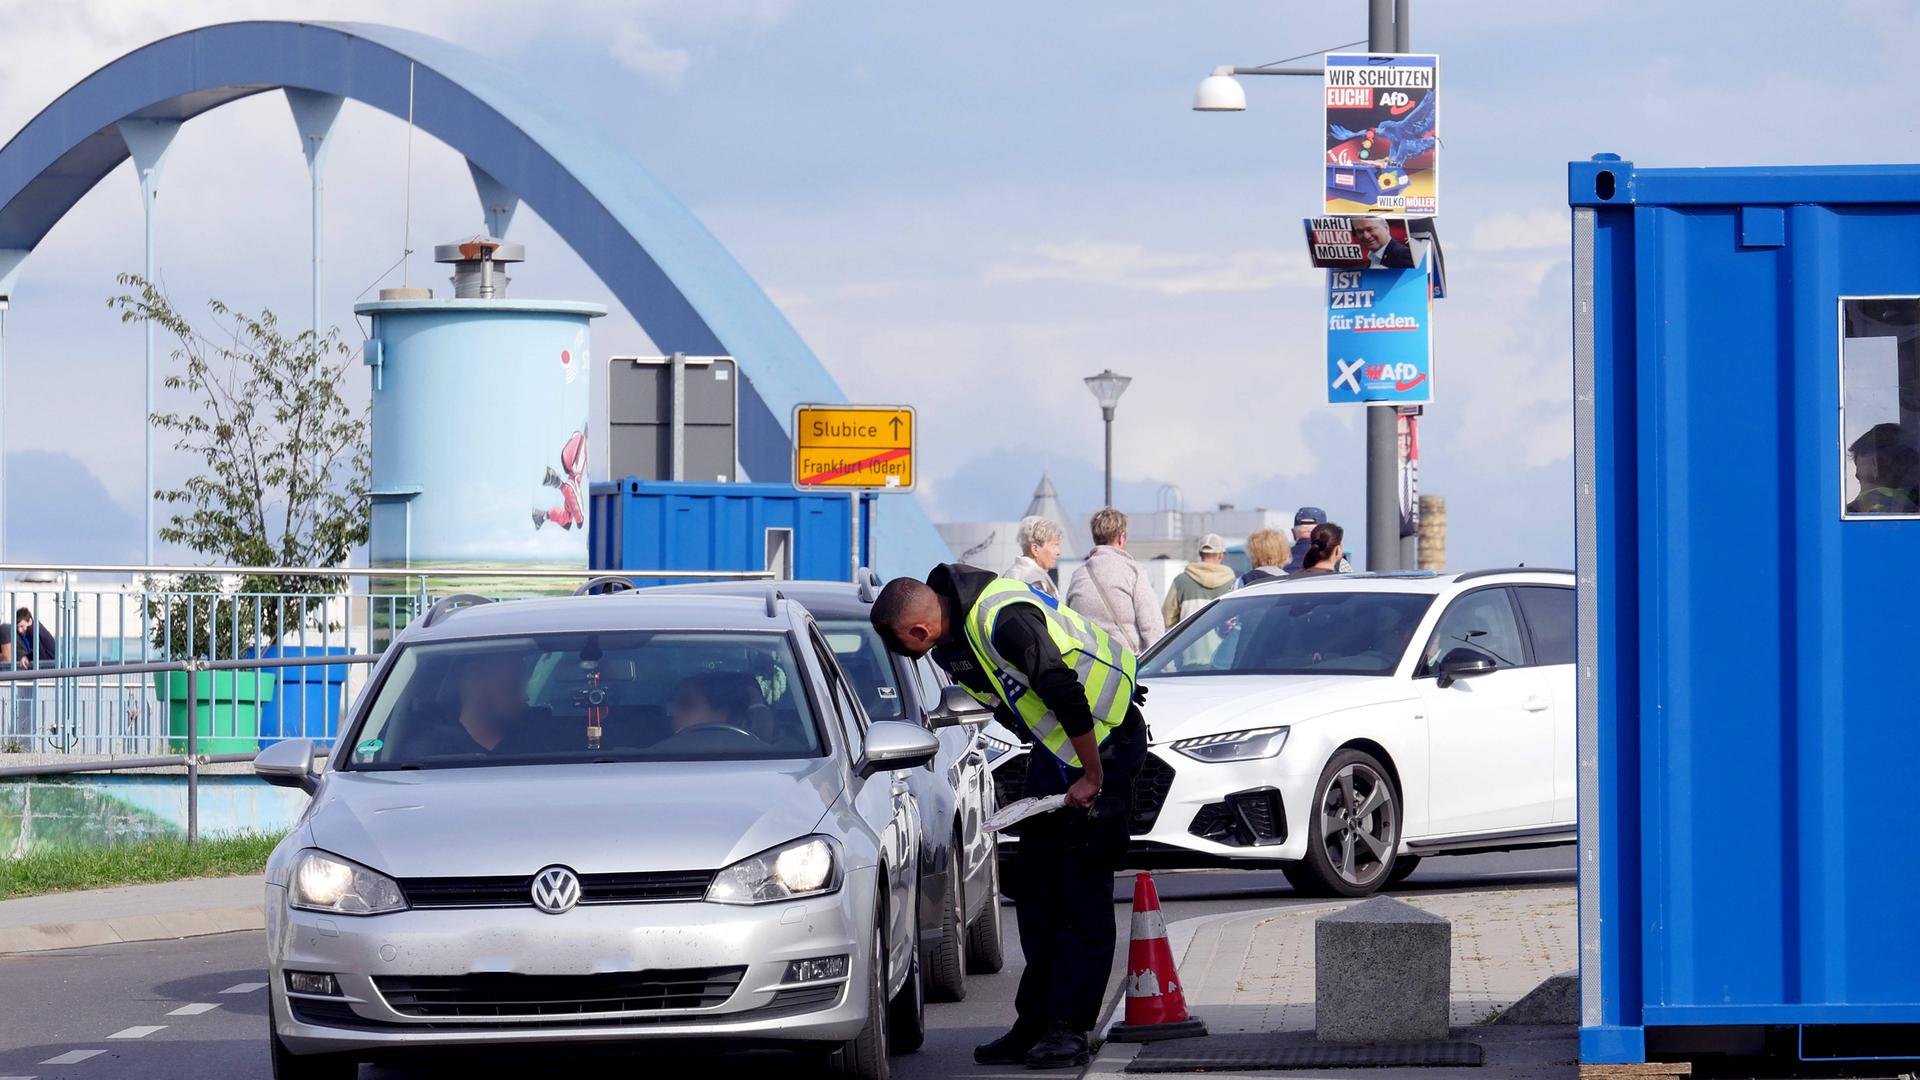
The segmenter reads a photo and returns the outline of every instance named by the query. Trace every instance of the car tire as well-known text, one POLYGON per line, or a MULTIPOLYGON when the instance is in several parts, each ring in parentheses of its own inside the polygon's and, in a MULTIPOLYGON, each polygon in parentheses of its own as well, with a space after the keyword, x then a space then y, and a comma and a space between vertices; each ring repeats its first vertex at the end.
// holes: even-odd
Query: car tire
POLYGON ((916 943, 909 949, 910 967, 901 989, 890 1004, 888 1036, 892 1053, 901 1054, 917 1052, 924 1045, 927 1029, 925 1014, 926 995, 926 974, 922 963, 916 935, 916 943))
POLYGON ((1410 877, 1422 862, 1422 856, 1402 853, 1397 856, 1386 880, 1388 886, 1398 885, 1410 877))
POLYGON ((1000 863, 997 851, 988 859, 990 880, 988 895, 980 913, 968 927, 966 938, 967 960, 971 971, 984 974, 996 974, 1003 970, 1005 965, 1002 936, 1003 926, 1000 863))
POLYGON ((348 1080, 358 1076, 359 1066, 357 1059, 337 1054, 297 1055, 288 1050, 280 1038, 271 994, 268 1003, 269 1037, 272 1080, 348 1080))
POLYGON ((1320 776, 1310 808, 1305 860, 1282 865, 1283 873, 1298 892, 1306 896, 1365 897, 1377 891, 1389 881, 1400 837, 1401 809, 1398 794, 1387 771, 1374 756, 1352 748, 1334 754, 1320 776))
POLYGON ((928 991, 931 1001, 954 1002, 964 1000, 967 990, 967 943, 966 900, 964 875, 959 868, 960 842, 956 835, 948 878, 941 928, 941 938, 932 953, 928 991))
POLYGON ((859 1033, 833 1051, 829 1059, 830 1070, 834 1075, 864 1080, 889 1080, 889 1017, 887 996, 886 921, 884 909, 875 912, 868 967, 867 990, 867 1022, 859 1033))

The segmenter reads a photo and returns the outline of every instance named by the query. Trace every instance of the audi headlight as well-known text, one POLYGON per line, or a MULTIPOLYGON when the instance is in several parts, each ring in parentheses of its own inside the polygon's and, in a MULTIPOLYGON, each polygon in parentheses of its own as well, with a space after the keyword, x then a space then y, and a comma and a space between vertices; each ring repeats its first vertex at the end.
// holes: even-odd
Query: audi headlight
POLYGON ((1254 760, 1274 757, 1281 751, 1288 737, 1289 728, 1284 726, 1224 733, 1178 741, 1171 744, 1173 749, 1186 756, 1198 761, 1215 763, 1254 760))
POLYGON ((731 904, 757 904, 835 892, 841 884, 840 856, 835 842, 828 837, 816 835, 800 839, 737 862, 717 874, 706 895, 708 901, 731 904))
POLYGON ((1002 740, 982 734, 978 738, 983 755, 987 764, 991 764, 1014 749, 1013 745, 1002 740))
POLYGON ((404 910, 407 906, 404 894, 393 879, 356 863, 319 850, 309 849, 298 854, 291 873, 289 889, 291 906, 305 910, 344 915, 365 915, 404 910))

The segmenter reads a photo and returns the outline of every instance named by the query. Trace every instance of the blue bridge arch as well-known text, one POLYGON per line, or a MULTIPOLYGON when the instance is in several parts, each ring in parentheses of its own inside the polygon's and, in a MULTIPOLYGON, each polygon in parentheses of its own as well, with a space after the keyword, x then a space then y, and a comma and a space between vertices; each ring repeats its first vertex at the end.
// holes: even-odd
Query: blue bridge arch
MULTIPOLYGON (((240 98, 276 90, 304 91, 358 101, 404 119, 411 107, 416 124, 463 154, 472 166, 536 210, 588 265, 663 351, 735 356, 746 379, 741 401, 740 458, 757 482, 790 479, 790 414, 796 402, 846 400, 835 382, 769 298, 716 238, 624 148, 495 61, 429 35, 379 25, 255 20, 205 27, 153 42, 106 65, 61 95, 0 149, 0 294, 41 239, 90 190, 129 155, 123 120, 184 121, 240 98)), ((884 499, 875 547, 882 574, 920 573, 949 554, 912 494, 884 499)))

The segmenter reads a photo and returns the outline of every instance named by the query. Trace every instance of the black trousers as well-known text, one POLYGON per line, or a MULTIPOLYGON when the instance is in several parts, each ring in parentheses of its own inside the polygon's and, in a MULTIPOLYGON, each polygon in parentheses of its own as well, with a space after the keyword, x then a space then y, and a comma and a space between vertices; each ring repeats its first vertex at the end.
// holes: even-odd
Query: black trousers
MULTIPOLYGON (((1096 1024, 1113 964, 1116 936, 1113 875, 1128 847, 1133 781, 1145 757, 1147 739, 1136 708, 1102 748, 1103 783, 1097 818, 1071 807, 1027 819, 1019 827, 1017 920, 1025 966, 1016 997, 1016 1031, 1036 1037, 1053 1024, 1088 1033, 1096 1024)), ((1032 797, 1059 794, 1080 776, 1080 770, 1063 768, 1043 746, 1033 745, 1025 792, 1032 797)))

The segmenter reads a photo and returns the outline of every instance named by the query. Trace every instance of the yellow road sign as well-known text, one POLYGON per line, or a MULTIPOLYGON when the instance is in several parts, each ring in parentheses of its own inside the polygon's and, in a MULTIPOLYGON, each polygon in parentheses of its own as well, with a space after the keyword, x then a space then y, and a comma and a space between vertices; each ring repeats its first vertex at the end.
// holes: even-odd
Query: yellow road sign
POLYGON ((913 408, 901 406, 803 405, 795 407, 792 426, 795 455, 795 485, 805 488, 869 488, 895 490, 912 489, 914 481, 915 414, 913 408))

